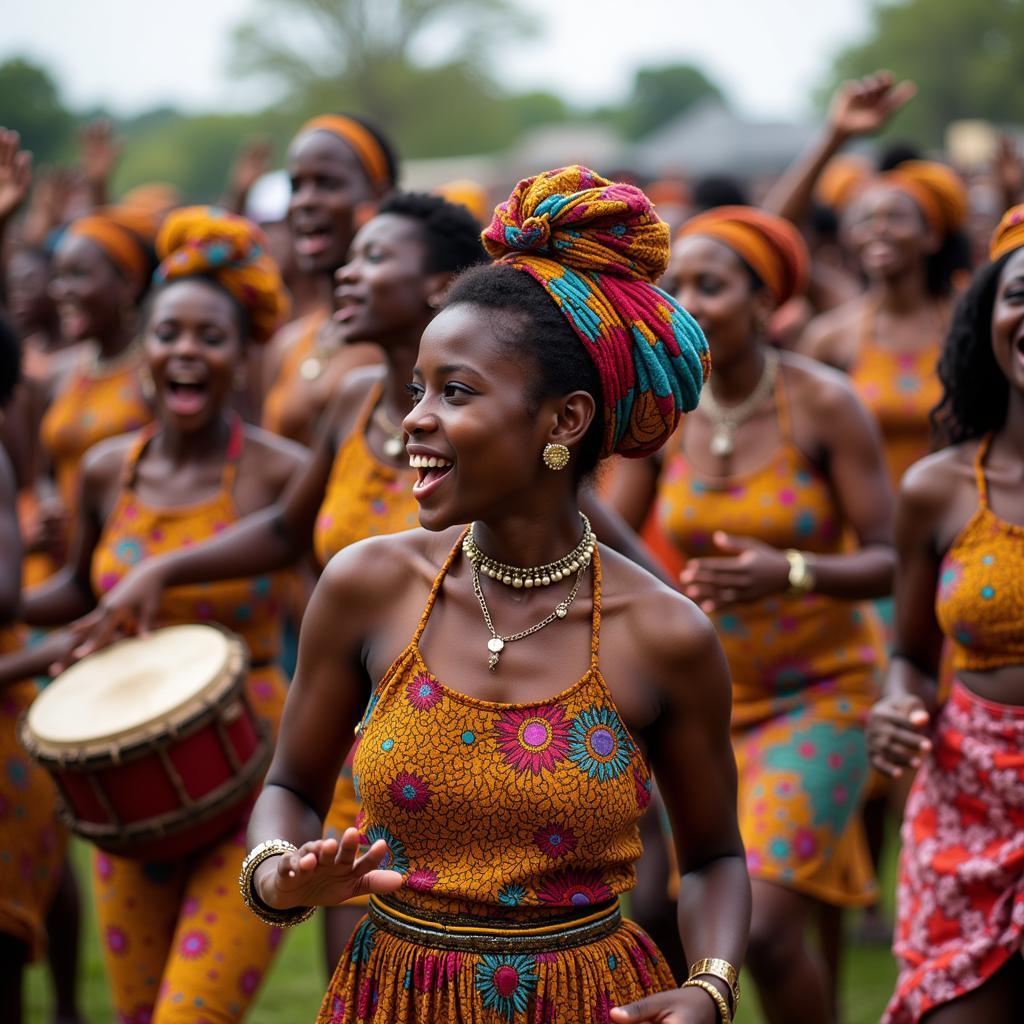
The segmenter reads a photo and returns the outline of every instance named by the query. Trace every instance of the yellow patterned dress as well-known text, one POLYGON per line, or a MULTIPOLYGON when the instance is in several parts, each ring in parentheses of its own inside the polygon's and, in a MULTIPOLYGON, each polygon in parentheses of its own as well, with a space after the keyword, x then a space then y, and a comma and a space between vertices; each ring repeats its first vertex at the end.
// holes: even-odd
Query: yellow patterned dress
MULTIPOLYGON (((418 526, 418 505, 410 492, 417 477, 415 471, 400 469, 381 463, 367 446, 366 433, 370 418, 382 394, 382 384, 371 390, 352 430, 336 453, 326 492, 315 523, 314 550, 318 561, 322 567, 341 549, 366 538, 400 532, 418 526)), ((324 824, 324 835, 339 837, 346 828, 361 824, 358 798, 353 786, 352 771, 353 748, 338 780, 332 804, 324 824)))
POLYGON ((420 638, 459 541, 438 576, 413 639, 380 682, 362 723, 362 737, 355 764, 367 818, 362 832, 367 841, 384 840, 389 850, 383 866, 403 874, 405 887, 387 897, 373 897, 336 970, 318 1017, 318 1024, 346 1024, 365 1020, 459 1024, 553 1024, 564 1021, 608 1021, 610 1008, 676 985, 663 956, 641 929, 620 917, 617 898, 635 885, 635 864, 641 849, 637 823, 651 800, 647 760, 623 724, 598 664, 601 584, 599 557, 594 558, 594 603, 591 666, 581 679, 550 699, 521 704, 492 703, 452 690, 430 672, 419 650, 420 638))
MULTIPOLYGON (((33 960, 40 955, 46 944, 45 918, 58 882, 66 847, 66 832, 56 819, 57 793, 50 776, 30 759, 17 738, 18 721, 31 705, 37 693, 34 682, 23 681, 0 688, 0 933, 12 936, 26 945, 33 960)), ((22 645, 22 637, 14 627, 0 628, 0 655, 17 651, 22 645)))
MULTIPOLYGON (((774 882, 836 905, 868 905, 874 900, 874 882, 854 817, 868 773, 864 727, 868 710, 878 694, 878 673, 884 659, 881 625, 871 605, 812 594, 797 596, 784 594, 716 611, 711 616, 728 659, 733 681, 733 742, 739 773, 739 817, 751 878, 774 882)), ((660 487, 663 527, 687 557, 714 556, 712 535, 716 530, 759 539, 779 549, 793 548, 818 554, 841 553, 845 525, 826 476, 801 453, 791 438, 782 382, 777 382, 776 397, 782 444, 765 466, 742 476, 711 479, 698 475, 684 457, 681 444, 668 456, 660 487)))

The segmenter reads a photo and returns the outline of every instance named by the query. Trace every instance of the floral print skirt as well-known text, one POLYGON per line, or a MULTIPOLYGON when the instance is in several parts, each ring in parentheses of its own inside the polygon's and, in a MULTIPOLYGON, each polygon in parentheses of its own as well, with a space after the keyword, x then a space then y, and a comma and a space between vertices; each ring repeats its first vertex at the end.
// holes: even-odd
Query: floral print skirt
POLYGON ((351 1024, 368 1021, 422 1024, 608 1024, 610 1009, 677 986, 671 970, 650 938, 635 923, 621 919, 611 932, 594 941, 568 949, 555 933, 547 951, 509 952, 440 949, 392 932, 367 917, 357 927, 336 969, 316 1024, 351 1024))
POLYGON ((932 751, 917 776, 906 807, 903 829, 894 950, 901 967, 896 990, 883 1019, 884 1024, 915 1024, 934 1008, 979 988, 1023 948, 1024 936, 1024 706, 1001 705, 981 699, 957 681, 935 725, 932 751))

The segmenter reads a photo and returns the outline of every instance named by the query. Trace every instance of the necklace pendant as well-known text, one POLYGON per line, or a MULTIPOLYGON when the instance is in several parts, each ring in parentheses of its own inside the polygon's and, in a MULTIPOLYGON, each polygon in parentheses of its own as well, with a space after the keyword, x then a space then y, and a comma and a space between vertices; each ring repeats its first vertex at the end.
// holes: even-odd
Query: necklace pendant
POLYGON ((499 661, 500 653, 494 652, 489 655, 488 662, 488 667, 490 671, 495 671, 499 661))
POLYGON ((488 650, 496 655, 500 654, 503 649, 505 644, 503 638, 494 635, 487 643, 488 650))
POLYGON ((303 360, 299 367, 299 374, 302 379, 310 382, 319 378, 323 370, 324 366, 323 360, 316 356, 309 356, 303 360))
POLYGON ((563 604, 559 604, 555 610, 555 615, 560 619, 564 618, 567 614, 568 608, 563 604))
POLYGON ((397 460, 402 456, 405 450, 402 438, 399 436, 389 436, 384 440, 382 448, 385 455, 389 458, 397 460))
POLYGON ((719 458, 725 458, 731 455, 734 450, 734 445, 732 433, 727 427, 721 426, 716 426, 713 430, 711 440, 709 445, 711 454, 719 458))

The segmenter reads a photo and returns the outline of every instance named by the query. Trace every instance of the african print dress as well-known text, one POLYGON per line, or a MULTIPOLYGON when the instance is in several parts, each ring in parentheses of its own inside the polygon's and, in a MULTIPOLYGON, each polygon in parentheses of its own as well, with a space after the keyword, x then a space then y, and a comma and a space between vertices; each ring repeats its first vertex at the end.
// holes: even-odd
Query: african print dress
MULTIPOLYGON (((868 710, 878 694, 878 674, 884 659, 881 626, 871 605, 813 595, 777 595, 715 611, 711 616, 729 663, 733 682, 733 743, 739 774, 739 817, 751 878, 774 882, 838 906, 867 905, 874 900, 874 883, 863 838, 853 820, 869 770, 864 730, 868 710)), ((792 548, 824 555, 843 551, 844 525, 827 479, 798 449, 791 437, 782 379, 776 383, 776 404, 782 441, 774 456, 761 469, 743 476, 714 479, 699 476, 685 458, 681 444, 668 456, 660 487, 663 528, 689 558, 718 554, 711 539, 715 531, 753 537, 781 550, 792 548)))
POLYGON ((317 1024, 344 1024, 371 1020, 413 1024, 553 1024, 564 1021, 608 1022, 610 1008, 676 985, 669 968, 645 932, 621 917, 617 898, 635 885, 634 866, 641 849, 637 823, 651 800, 647 761, 622 722, 599 668, 600 566, 596 555, 591 666, 582 678, 554 698, 525 704, 497 704, 452 690, 428 670, 418 644, 444 576, 461 545, 459 541, 436 580, 415 636, 379 685, 362 724, 355 770, 366 816, 363 834, 368 843, 383 838, 389 850, 383 866, 403 873, 405 886, 387 897, 375 897, 335 971, 317 1024))

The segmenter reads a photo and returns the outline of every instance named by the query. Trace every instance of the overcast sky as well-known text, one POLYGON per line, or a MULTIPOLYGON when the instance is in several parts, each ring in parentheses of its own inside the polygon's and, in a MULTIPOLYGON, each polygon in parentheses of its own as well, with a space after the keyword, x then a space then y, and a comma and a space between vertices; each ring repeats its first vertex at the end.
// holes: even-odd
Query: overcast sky
MULTIPOLYGON (((523 7, 537 13, 542 35, 529 42, 505 46, 495 55, 495 73, 512 88, 545 88, 586 104, 622 99, 635 67, 647 64, 693 62, 703 67, 744 111, 768 117, 793 117, 809 109, 810 94, 836 51, 865 32, 869 0, 635 0, 517 0, 523 7)), ((129 114, 167 103, 191 110, 252 109, 272 98, 266 87, 232 81, 227 70, 230 29, 253 8, 252 0, 179 0, 156 5, 134 0, 27 0, 7 0, 0 35, 0 59, 21 53, 46 65, 59 82, 65 102, 77 108, 103 104, 118 114, 129 114)))

